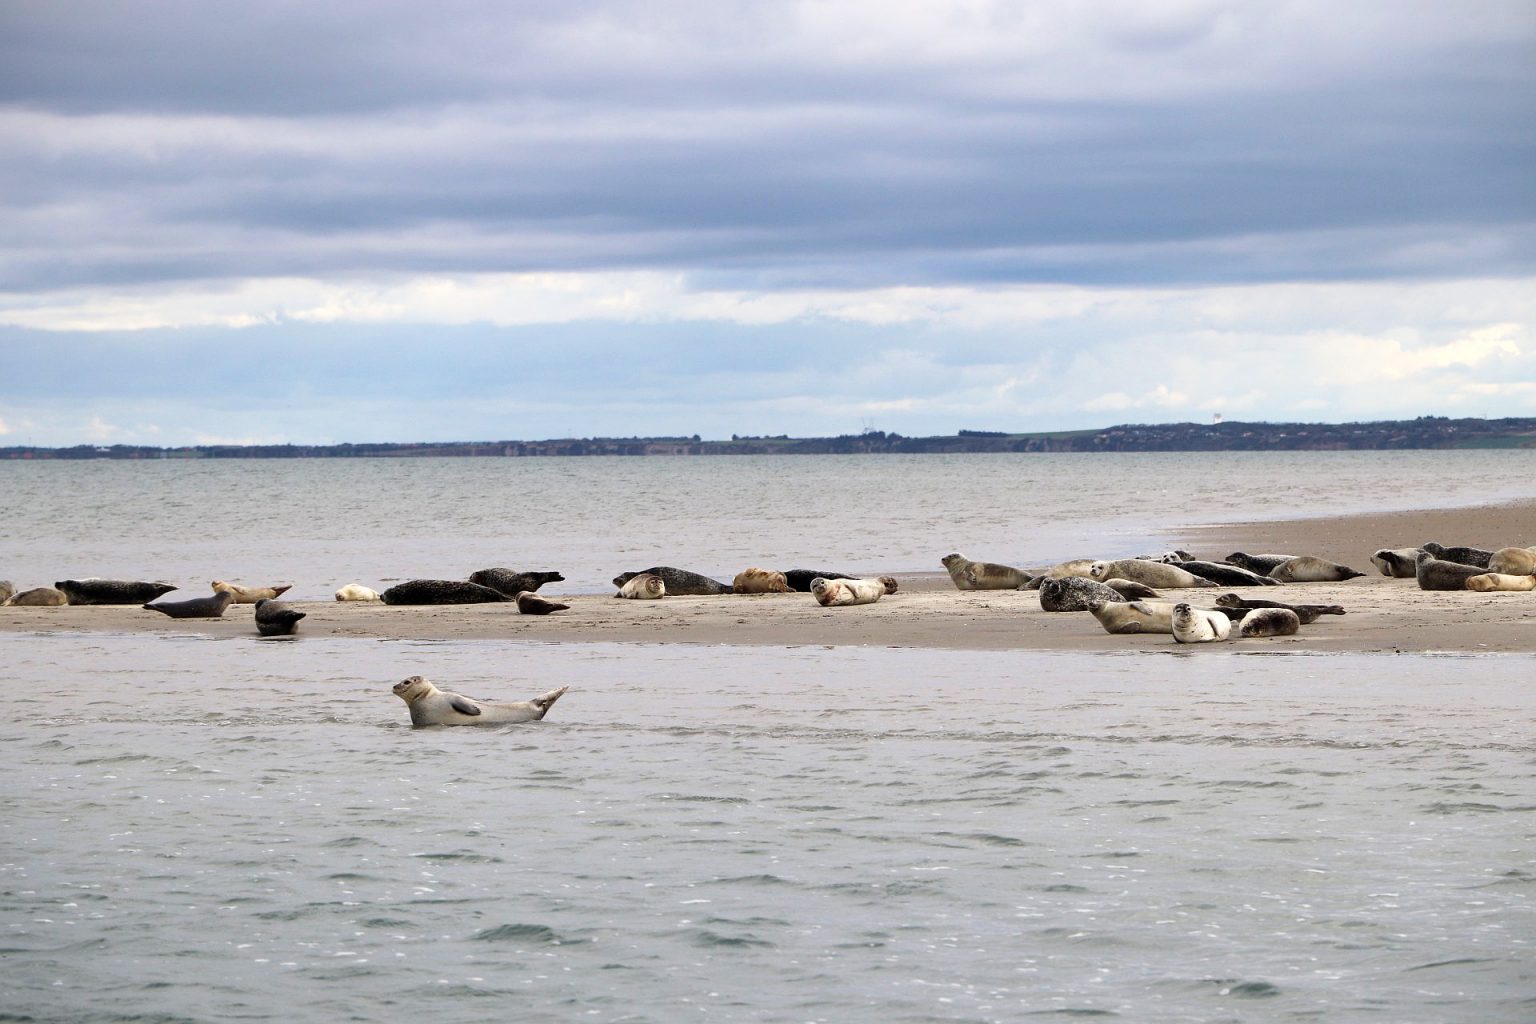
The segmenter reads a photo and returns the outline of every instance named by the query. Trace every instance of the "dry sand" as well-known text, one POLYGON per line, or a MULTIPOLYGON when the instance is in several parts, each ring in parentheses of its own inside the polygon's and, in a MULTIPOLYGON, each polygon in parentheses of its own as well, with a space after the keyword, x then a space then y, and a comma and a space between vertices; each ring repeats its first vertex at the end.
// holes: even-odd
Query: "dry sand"
MULTIPOLYGON (((512 604, 400 607, 358 603, 293 602, 309 616, 300 624, 300 636, 430 640, 512 639, 539 642, 681 643, 715 645, 845 645, 955 649, 1111 651, 1169 648, 1170 636, 1111 636, 1088 613, 1044 613, 1034 592, 960 592, 938 571, 931 574, 897 574, 901 590, 874 605, 821 609, 809 594, 666 598, 659 601, 632 601, 592 595, 560 596, 556 584, 544 594, 570 603, 570 610, 545 617, 522 616, 512 604)), ((1218 593, 1233 592, 1294 603, 1340 604, 1348 614, 1322 617, 1293 637, 1241 641, 1241 650, 1299 652, 1397 652, 1536 653, 1536 593, 1423 592, 1413 580, 1378 576, 1368 557, 1380 547, 1410 547, 1426 542, 1487 547, 1536 544, 1536 501, 1513 505, 1222 525, 1169 531, 1167 544, 1216 560, 1234 551, 1316 554, 1370 574, 1344 583, 1172 591, 1167 594, 1208 608, 1218 593)), ((221 620, 173 620, 138 607, 0 608, 0 632, 39 631, 142 632, 230 637, 255 635, 250 606, 232 606, 221 620)), ((1063 559, 1094 553, 1062 552, 1063 559)))

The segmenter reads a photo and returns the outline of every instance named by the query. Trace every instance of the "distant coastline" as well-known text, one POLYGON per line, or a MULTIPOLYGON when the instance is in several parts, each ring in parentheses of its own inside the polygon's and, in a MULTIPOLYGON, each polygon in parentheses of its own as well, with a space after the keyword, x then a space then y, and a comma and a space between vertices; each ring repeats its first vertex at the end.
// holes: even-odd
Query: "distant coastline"
POLYGON ((834 437, 734 436, 729 440, 704 440, 699 437, 566 438, 529 441, 358 443, 323 445, 201 445, 164 448, 134 445, 51 447, 21 446, 0 447, 0 460, 271 458, 674 456, 1023 452, 1030 453, 1229 451, 1383 450, 1497 448, 1536 449, 1536 418, 1462 419, 1428 416, 1415 419, 1334 424, 1246 422, 1131 424, 1075 431, 1020 433, 964 429, 953 435, 911 437, 880 431, 834 437))

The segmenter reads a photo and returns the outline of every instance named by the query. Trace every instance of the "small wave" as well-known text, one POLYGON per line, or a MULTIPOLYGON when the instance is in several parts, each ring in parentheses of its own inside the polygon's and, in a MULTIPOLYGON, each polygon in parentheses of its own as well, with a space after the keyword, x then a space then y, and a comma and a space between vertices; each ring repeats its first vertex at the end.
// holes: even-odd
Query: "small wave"
POLYGON ((413 858, 439 862, 482 863, 500 864, 505 862, 500 857, 490 856, 474 853, 469 851, 451 851, 453 852, 429 853, 422 853, 412 854, 413 858))
POLYGON ((774 948, 773 942, 750 935, 724 935, 710 929, 699 929, 693 936, 694 945, 710 948, 774 948))
POLYGON ((479 931, 471 936, 472 941, 497 942, 519 942, 531 944, 567 945, 586 941, 566 939, 549 926, 533 924, 516 923, 501 925, 479 931))
POLYGON ((1405 973, 1434 969, 1443 967, 1498 962, 1495 958, 1457 958, 1413 966, 1404 969, 1405 973))

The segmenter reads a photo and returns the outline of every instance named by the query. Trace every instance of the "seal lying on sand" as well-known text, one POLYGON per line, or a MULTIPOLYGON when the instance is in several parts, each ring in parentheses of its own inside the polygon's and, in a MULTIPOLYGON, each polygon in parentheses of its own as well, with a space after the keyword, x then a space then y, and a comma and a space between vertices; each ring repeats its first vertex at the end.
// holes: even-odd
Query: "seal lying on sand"
POLYGON ((650 573, 641 573, 630 578, 623 583, 615 596, 620 598, 646 600, 665 598, 667 592, 665 582, 660 576, 650 573))
POLYGON ((1346 610, 1341 606, 1313 604, 1291 604, 1261 599, 1241 597, 1234 593, 1217 596, 1215 603, 1218 609, 1226 611, 1230 617, 1239 620, 1249 611, 1257 609, 1273 608, 1291 611, 1298 615, 1301 624, 1309 624, 1324 614, 1344 615, 1346 610))
POLYGON ((66 606, 69 602, 65 593, 57 588, 49 587, 41 587, 27 590, 12 596, 5 603, 10 606, 53 607, 66 606))
POLYGON ((213 591, 218 592, 228 591, 234 595, 235 603, 240 604, 254 604, 263 599, 275 599, 291 589, 291 585, 286 585, 266 587, 248 587, 224 581, 214 580, 211 584, 213 591))
POLYGON ((385 590, 380 597, 386 605, 431 605, 485 603, 507 601, 512 599, 494 589, 470 582, 428 579, 416 579, 397 584, 385 590))
POLYGON ((438 688, 422 676, 412 676, 393 686, 392 691, 407 703, 413 726, 446 725, 483 725, 517 723, 541 720, 557 700, 567 691, 568 687, 561 687, 528 701, 497 703, 482 701, 438 688))
POLYGON ((1037 590, 1044 579, 1049 578, 1056 579, 1073 576, 1091 579, 1091 566, 1096 559, 1075 559, 1058 563, 1033 576, 1017 589, 1024 590, 1037 590))
POLYGON ((1494 552, 1487 566, 1490 573, 1517 575, 1528 575, 1536 571, 1536 548, 1506 547, 1494 552))
POLYGON ((1434 542, 1427 542, 1420 547, 1437 559, 1487 569, 1494 551, 1467 546, 1446 547, 1434 542))
POLYGON ((1472 577, 1485 574, 1487 569, 1463 563, 1435 558, 1427 549, 1420 553, 1417 563, 1417 581, 1421 590, 1432 591, 1452 591, 1468 589, 1466 581, 1472 577))
POLYGON ((756 567, 750 567, 737 574, 733 580, 732 591, 738 594, 794 593, 783 572, 768 570, 756 567))
POLYGON ((732 593, 732 586, 693 572, 669 566, 658 566, 636 572, 621 573, 613 579, 614 586, 621 589, 637 575, 648 574, 660 578, 665 585, 667 596, 712 596, 732 593))
POLYGON ((850 574, 829 571, 802 569, 783 570, 786 581, 792 590, 796 592, 809 593, 814 580, 818 578, 827 579, 848 579, 859 578, 850 574))
POLYGON ((258 633, 262 636, 287 636, 296 634, 298 622, 308 614, 297 610, 286 604, 270 598, 262 598, 255 603, 254 618, 258 633))
POLYGON ((357 601, 380 601, 381 597, 379 593, 368 587, 358 584, 347 584, 337 590, 334 596, 336 601, 340 602, 357 601))
POLYGON ((1479 592, 1515 592, 1536 590, 1536 574, 1508 574, 1491 572, 1467 578, 1465 585, 1466 589, 1479 592))
POLYGON ((1283 608, 1261 608, 1248 611, 1236 625, 1236 634, 1242 638, 1255 638, 1294 635, 1299 631, 1301 620, 1296 612, 1283 608))
POLYGON ((1232 631, 1232 620, 1225 615, 1202 609, 1181 602, 1173 606, 1171 617, 1172 633, 1176 642, 1186 644, 1216 642, 1228 639, 1232 631))
POLYGON ((220 592, 207 597, 178 601, 143 604, 142 608, 160 612, 172 618, 211 618, 222 617, 223 613, 234 601, 234 595, 228 592, 220 592))
POLYGON ((469 582, 493 589, 510 598, 515 598, 519 592, 535 592, 546 583, 565 581, 565 577, 557 571, 516 571, 500 567, 477 570, 468 577, 469 582))
POLYGON ((524 591, 516 595, 515 599, 520 613, 530 615, 547 615, 557 611, 568 610, 570 606, 546 598, 531 591, 524 591))
POLYGON ((1314 556, 1299 556, 1281 563, 1268 571, 1271 577, 1283 583, 1314 582, 1337 582, 1364 576, 1364 573, 1347 566, 1314 556))
POLYGON ((118 605, 141 604, 151 601, 168 592, 179 588, 168 583, 99 579, 71 580, 56 581, 54 587, 65 594, 70 604, 79 605, 118 605))
POLYGON ((1094 580, 1076 576, 1058 578, 1042 577, 1039 589, 1039 602, 1042 610, 1049 612, 1087 611, 1090 600, 1097 599, 1109 602, 1122 602, 1128 599, 1116 589, 1094 580))
POLYGON ((11 581, 4 580, 0 582, 0 605, 7 603, 16 593, 15 587, 11 581))
POLYGON ((1030 574, 1014 567, 997 563, 971 561, 959 553, 952 553, 941 558, 941 563, 948 572, 958 590, 1018 589, 1031 579, 1030 574))
POLYGON ((1414 578, 1416 574, 1416 566, 1417 556, 1421 549, 1417 548, 1406 548, 1402 549, 1379 549, 1371 555, 1371 561, 1385 577, 1396 578, 1414 578))
POLYGON ((1114 590, 1127 600, 1137 600, 1156 599, 1162 596, 1157 590, 1145 584, 1119 578, 1112 578, 1102 581, 1104 585, 1114 590))
POLYGON ((1154 588, 1178 589, 1217 587, 1216 583, 1178 567, 1159 562, 1137 559, 1120 559, 1109 561, 1095 561, 1090 568, 1092 578, 1101 582, 1111 578, 1119 578, 1141 583, 1154 588))
POLYGON ((1229 564, 1235 565, 1261 575, 1266 575, 1276 566, 1297 556, 1280 554, 1249 554, 1239 551, 1230 554, 1223 560, 1229 564))
POLYGON ((1172 634, 1172 603, 1140 601, 1122 602, 1111 602, 1091 598, 1087 610, 1094 615, 1106 632, 1113 634, 1130 634, 1149 633, 1172 634))
POLYGON ((1167 561, 1168 556, 1164 556, 1164 564, 1171 564, 1188 572, 1206 579, 1220 586, 1271 586, 1278 585, 1278 581, 1235 565, 1199 560, 1188 559, 1180 561, 1167 561))
POLYGON ((897 585, 893 577, 880 577, 873 579, 862 579, 858 578, 829 580, 820 578, 813 582, 811 592, 822 607, 873 604, 886 594, 895 592, 897 585))

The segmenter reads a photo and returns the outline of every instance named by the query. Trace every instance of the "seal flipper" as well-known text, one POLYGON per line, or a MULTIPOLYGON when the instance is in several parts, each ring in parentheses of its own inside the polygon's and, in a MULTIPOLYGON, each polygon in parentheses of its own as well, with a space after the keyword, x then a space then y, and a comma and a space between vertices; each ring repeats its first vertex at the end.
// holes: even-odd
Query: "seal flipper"
POLYGON ((452 708, 462 714, 470 716, 479 716, 482 712, 479 706, 467 698, 457 695, 452 695, 449 699, 452 708))
POLYGON ((547 713, 550 707, 568 690, 568 686, 551 691, 529 701, 540 712, 540 719, 547 713))

